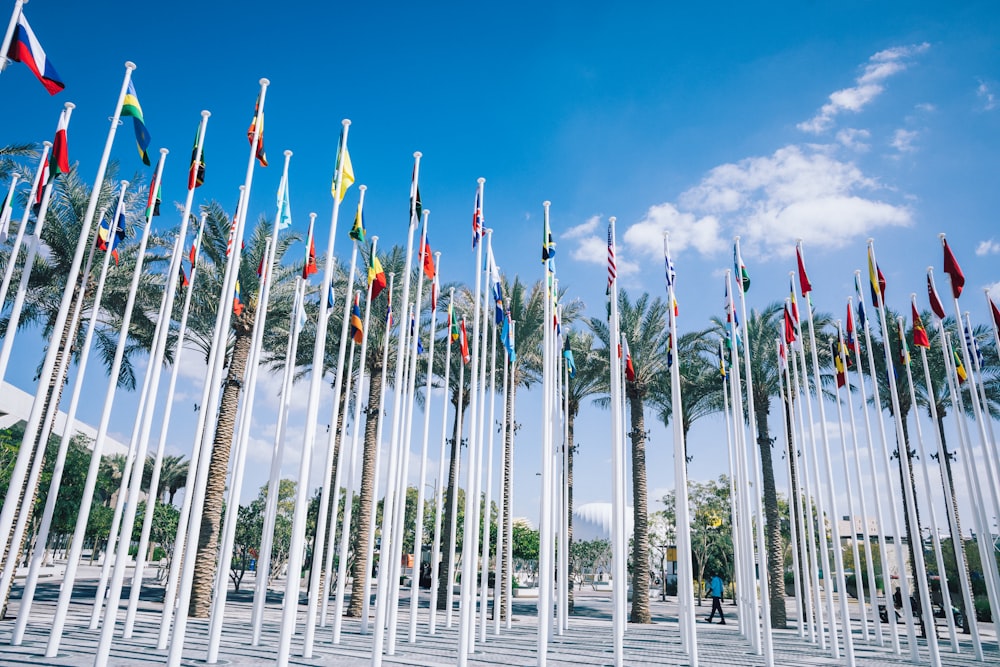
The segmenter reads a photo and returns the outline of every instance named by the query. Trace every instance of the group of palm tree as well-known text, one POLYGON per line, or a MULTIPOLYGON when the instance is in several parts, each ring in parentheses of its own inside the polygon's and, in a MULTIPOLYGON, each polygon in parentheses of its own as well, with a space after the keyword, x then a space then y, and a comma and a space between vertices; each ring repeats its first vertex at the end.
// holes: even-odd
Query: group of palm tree
MULTIPOLYGON (((718 341, 727 337, 725 321, 678 336, 678 360, 671 359, 665 300, 645 293, 634 296, 623 290, 619 296, 621 331, 629 344, 636 377, 626 383, 634 517, 631 564, 634 591, 648 590, 650 578, 646 453, 649 437, 646 408, 666 425, 672 418, 669 364, 680 363, 682 428, 685 437, 697 419, 722 412, 724 386, 719 370, 718 341)), ((232 321, 226 353, 226 376, 220 404, 210 417, 216 421, 191 605, 193 615, 207 616, 217 567, 231 559, 219 554, 219 533, 236 417, 246 388, 243 384, 255 321, 259 315, 257 271, 273 221, 262 214, 248 232, 239 277, 244 308, 232 321)), ((773 463, 772 402, 780 397, 779 367, 774 344, 783 305, 775 303, 749 313, 748 340, 753 370, 753 391, 767 533, 767 572, 772 600, 772 626, 784 627, 784 557, 773 463)), ((81 331, 51 332, 90 190, 74 169, 57 181, 42 240, 48 251, 40 253, 31 276, 28 300, 19 328, 37 327, 49 341, 76 358, 82 338, 81 331)), ((505 304, 517 326, 514 360, 509 364, 508 392, 502 399, 510 425, 503 440, 501 495, 512 497, 517 395, 541 382, 545 291, 540 280, 532 284, 504 276, 505 304)), ((561 323, 576 360, 576 373, 568 383, 568 439, 564 448, 571 481, 575 421, 585 400, 606 408, 609 402, 609 365, 614 354, 607 321, 600 316, 584 320, 582 303, 564 298, 561 323)), ((233 217, 215 201, 200 206, 207 217, 185 344, 201 351, 207 361, 213 334, 233 217)), ((360 516, 370 516, 375 499, 375 461, 378 425, 386 410, 381 403, 382 364, 395 364, 395 345, 388 346, 389 359, 382 359, 387 305, 384 298, 374 302, 366 358, 353 365, 369 378, 369 394, 364 410, 364 444, 360 490, 360 516)), ((132 327, 118 384, 125 389, 135 388, 138 362, 150 347, 172 239, 170 231, 153 236, 132 327)), ((264 335, 263 363, 276 372, 284 363, 285 344, 290 334, 295 277, 302 272, 302 262, 287 256, 302 238, 294 232, 280 236, 264 335)), ((446 596, 452 500, 458 489, 457 471, 463 442, 459 426, 470 401, 468 372, 462 373, 461 354, 452 354, 451 380, 445 394, 453 409, 443 535, 427 536, 442 543, 441 604, 446 596)), ((119 249, 120 262, 112 267, 102 306, 96 346, 106 367, 112 362, 137 243, 127 239, 119 249)), ((948 397, 943 364, 938 363, 933 389, 917 385, 917 406, 900 403, 904 414, 935 401, 942 437, 948 397)), ((308 318, 295 361, 297 379, 312 372, 310 336, 314 337, 319 287, 314 284, 306 305, 308 318)), ((1000 368, 993 347, 980 330, 987 368, 986 386, 993 415, 1000 409, 1000 368)), ((353 554, 351 615, 360 614, 365 581, 372 569, 363 548, 353 554)), ((418 374, 434 373, 433 386, 443 388, 445 345, 452 344, 441 315, 435 327, 440 353, 429 367, 426 357, 418 364, 418 374)), ((327 379, 336 370, 340 309, 335 307, 322 372, 327 379)), ((403 249, 392 247, 378 251, 385 273, 401 277, 406 268, 403 249)), ((31 147, 0 148, 0 181, 6 180, 16 162, 32 154, 31 147)), ((129 228, 140 224, 146 195, 136 187, 126 199, 129 228)), ((500 537, 504 563, 510 550, 511 503, 503 503, 500 537)), ((649 596, 633 595, 631 621, 650 623, 649 596)), ((829 317, 816 316, 824 340, 816 344, 831 369, 829 317)), ((456 284, 455 311, 471 313, 474 296, 468 287, 456 284)), ((356 520, 350 545, 368 545, 372 524, 356 520)), ((102 201, 111 202, 116 187, 114 166, 102 187, 102 201)), ((347 294, 347 276, 339 263, 335 270, 335 292, 347 294)), ((97 275, 91 274, 80 284, 86 300, 97 275)), ((340 423, 333 425, 337 449, 345 427, 342 410, 340 423)), ((511 573, 503 568, 498 586, 504 596, 511 573)), ((63 387, 51 387, 49 400, 59 401, 63 387)), ((505 360, 503 348, 498 345, 498 368, 505 360)), ((361 275, 355 288, 364 289, 365 275, 361 275)), ((0 332, 6 335, 7 319, 2 318, 0 332)), ((397 324, 406 308, 397 307, 397 324)), ((572 494, 567 511, 572 518, 572 494)))

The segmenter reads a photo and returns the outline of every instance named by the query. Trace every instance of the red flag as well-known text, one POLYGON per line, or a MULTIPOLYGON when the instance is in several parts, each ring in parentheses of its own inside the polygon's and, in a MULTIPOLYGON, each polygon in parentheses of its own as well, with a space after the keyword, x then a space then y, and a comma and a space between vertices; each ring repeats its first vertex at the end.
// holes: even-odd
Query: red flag
POLYGON ((185 287, 189 285, 189 280, 184 270, 182 264, 180 267, 180 271, 181 287, 185 287))
POLYGON ((262 279, 264 278, 265 268, 264 262, 266 253, 261 256, 256 272, 257 277, 262 279))
POLYGON ((1000 312, 990 296, 988 297, 995 326, 1000 327, 1000 312))
POLYGON ((306 260, 303 269, 302 276, 303 280, 308 280, 309 276, 318 272, 318 266, 316 260, 316 255, 313 231, 314 219, 311 219, 308 234, 308 242, 306 260))
POLYGON ((623 336, 621 352, 625 358, 625 368, 626 380, 633 383, 636 379, 636 374, 627 341, 623 336))
POLYGON ((425 235, 423 242, 421 251, 422 257, 422 263, 424 272, 428 280, 433 280, 436 272, 436 269, 432 252, 428 240, 425 235))
POLYGON ((784 313, 784 333, 785 343, 791 345, 796 339, 796 334, 795 323, 792 317, 792 315, 789 309, 789 304, 786 303, 784 313))
POLYGON ((465 321, 463 317, 460 326, 461 350, 462 360, 463 364, 467 364, 470 362, 471 358, 469 351, 465 321))
POLYGON ((965 282, 965 278, 948 244, 946 239, 942 238, 944 253, 944 260, 943 271, 950 275, 953 296, 957 299, 961 295, 965 282))
POLYGON ((930 344, 928 335, 923 325, 915 304, 911 302, 912 317, 913 325, 913 346, 930 349, 930 344))
POLYGON ((797 245, 796 250, 798 269, 798 273, 800 281, 800 289, 803 296, 807 295, 812 291, 812 287, 807 275, 804 265, 804 263, 801 252, 801 248, 797 245))
POLYGON ((847 306, 845 340, 846 345, 850 348, 854 348, 854 326, 853 315, 850 303, 848 303, 847 306))
POLYGON ((946 316, 943 305, 935 288, 931 274, 928 272, 927 281, 927 290, 931 309, 937 317, 943 320, 946 316))
POLYGON ((192 268, 193 269, 195 265, 196 261, 197 251, 197 241, 193 241, 189 253, 189 261, 192 268))

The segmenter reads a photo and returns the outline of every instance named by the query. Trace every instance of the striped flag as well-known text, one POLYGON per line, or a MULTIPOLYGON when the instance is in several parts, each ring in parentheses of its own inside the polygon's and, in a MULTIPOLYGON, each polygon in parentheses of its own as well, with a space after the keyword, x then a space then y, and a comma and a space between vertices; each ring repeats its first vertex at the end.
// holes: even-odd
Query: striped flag
POLYGON ((472 240, 472 248, 475 249, 483 234, 483 218, 481 198, 479 189, 477 188, 475 199, 473 219, 472 222, 473 235, 472 240))
POLYGON ((251 146, 253 146, 255 132, 257 133, 258 139, 255 157, 263 168, 268 166, 264 143, 264 115, 262 110, 260 110, 260 94, 258 94, 255 104, 255 110, 253 118, 247 132, 247 137, 251 146))
POLYGON ((148 151, 151 141, 151 136, 144 122, 143 114, 133 82, 130 78, 124 98, 120 114, 121 117, 132 117, 138 151, 143 162, 147 166, 151 166, 148 151))
POLYGON ((461 352, 463 364, 469 364, 471 357, 469 350, 466 328, 464 317, 461 321, 460 326, 461 352))
POLYGON ((803 257, 802 256, 801 245, 796 245, 796 251, 798 272, 800 283, 800 290, 803 297, 809 294, 812 290, 812 286, 805 269, 803 257))
POLYGON ((68 119, 65 113, 61 114, 53 144, 51 151, 51 161, 49 167, 48 182, 52 182, 57 177, 62 174, 68 173, 70 169, 68 152, 67 137, 68 119))
POLYGON ((51 95, 55 95, 64 89, 65 85, 49 60, 28 23, 23 13, 18 18, 13 37, 6 56, 14 61, 24 63, 35 75, 51 95))
POLYGON ((613 234, 613 227, 609 223, 608 230, 608 289, 610 290, 616 279, 617 273, 616 269, 615 246, 613 234))
POLYGON ((948 274, 951 280, 952 292, 955 299, 960 298, 965 282, 965 277, 954 256, 948 244, 946 239, 942 238, 944 253, 944 258, 943 271, 948 274))
POLYGON ((307 280, 312 275, 318 272, 318 267, 316 259, 316 253, 313 233, 314 219, 311 219, 307 237, 307 245, 305 261, 302 274, 302 279, 307 280))
POLYGON ((930 349, 930 344, 927 332, 923 325, 919 314, 917 310, 915 301, 911 303, 911 314, 913 325, 913 346, 930 349))

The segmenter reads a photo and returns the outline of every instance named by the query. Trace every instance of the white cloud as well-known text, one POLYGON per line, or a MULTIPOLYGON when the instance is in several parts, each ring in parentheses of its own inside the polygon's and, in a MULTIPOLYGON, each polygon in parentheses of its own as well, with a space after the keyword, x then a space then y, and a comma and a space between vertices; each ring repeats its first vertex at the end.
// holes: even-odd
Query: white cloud
POLYGON ((651 206, 643 219, 627 229, 623 237, 627 246, 638 254, 644 254, 656 257, 662 257, 664 232, 670 232, 671 253, 679 253, 689 247, 695 248, 702 254, 711 254, 725 248, 726 243, 719 235, 719 224, 717 219, 711 215, 699 218, 690 213, 681 213, 671 202, 651 206))
POLYGON ((867 141, 870 137, 870 132, 865 129, 846 128, 839 131, 836 136, 836 140, 846 148, 859 152, 866 152, 871 148, 867 141))
MULTIPOLYGON (((580 239, 576 248, 572 251, 571 256, 575 260, 606 267, 608 262, 608 247, 607 238, 595 235, 591 235, 580 239)), ((623 256, 622 248, 618 247, 618 251, 616 255, 616 270, 618 276, 625 276, 639 272, 639 264, 623 256)), ((660 247, 662 248, 662 241, 660 247)))
POLYGON ((986 286, 990 296, 993 300, 996 303, 1000 302, 1000 282, 997 282, 986 286))
POLYGON ((593 234, 599 223, 602 216, 596 215, 589 218, 584 222, 578 225, 571 227, 560 235, 562 239, 571 239, 578 238, 593 234))
POLYGON ((917 151, 913 143, 919 134, 917 131, 913 131, 900 128, 895 131, 890 145, 901 153, 911 153, 917 151))
POLYGON ((890 77, 906 69, 910 57, 923 52, 929 48, 929 44, 924 43, 917 45, 897 47, 881 51, 871 56, 862 73, 855 81, 856 85, 836 91, 830 94, 828 103, 824 104, 814 117, 797 125, 801 131, 818 134, 828 130, 833 124, 836 116, 843 111, 858 112, 884 91, 884 82, 890 77))
POLYGON ((1000 253, 1000 244, 992 239, 980 241, 975 251, 977 256, 983 256, 1000 253))
POLYGON ((976 93, 983 104, 983 109, 988 111, 996 109, 998 105, 995 95, 990 85, 985 82, 980 80, 976 93))

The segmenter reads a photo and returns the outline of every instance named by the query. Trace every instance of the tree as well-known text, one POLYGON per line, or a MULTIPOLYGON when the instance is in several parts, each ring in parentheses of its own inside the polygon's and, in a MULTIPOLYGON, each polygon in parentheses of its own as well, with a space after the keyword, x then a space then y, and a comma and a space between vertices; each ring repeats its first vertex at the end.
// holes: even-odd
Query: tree
MULTIPOLYGON (((238 278, 241 286, 244 309, 232 318, 226 362, 227 371, 216 421, 198 545, 190 608, 193 617, 206 617, 209 613, 218 560, 218 542, 231 448, 258 308, 257 303, 260 281, 255 271, 264 253, 266 242, 271 236, 271 223, 262 216, 247 238, 238 278)), ((207 354, 206 343, 211 344, 224 273, 231 221, 218 203, 212 202, 202 208, 207 216, 201 249, 201 265, 189 316, 188 328, 195 334, 191 340, 207 354)), ((280 237, 275 252, 275 260, 268 311, 268 321, 288 321, 293 300, 295 267, 281 264, 281 259, 291 243, 299 239, 295 233, 280 237)), ((283 347, 283 343, 265 335, 264 344, 269 345, 283 347)))
MULTIPOLYGON (((631 442, 634 525, 632 562, 633 570, 632 588, 634 592, 630 620, 634 623, 651 623, 648 592, 650 585, 647 485, 645 458, 645 446, 648 435, 645 425, 645 406, 652 388, 661 374, 667 371, 668 344, 666 332, 667 305, 661 300, 644 293, 633 302, 626 291, 622 290, 619 294, 620 333, 628 343, 635 372, 633 380, 626 381, 625 394, 630 408, 631 428, 629 435, 631 442)), ((610 355, 607 351, 617 349, 618 341, 612 341, 608 324, 602 318, 591 318, 590 326, 596 337, 603 342, 605 353, 600 357, 605 365, 610 363, 610 355)))

